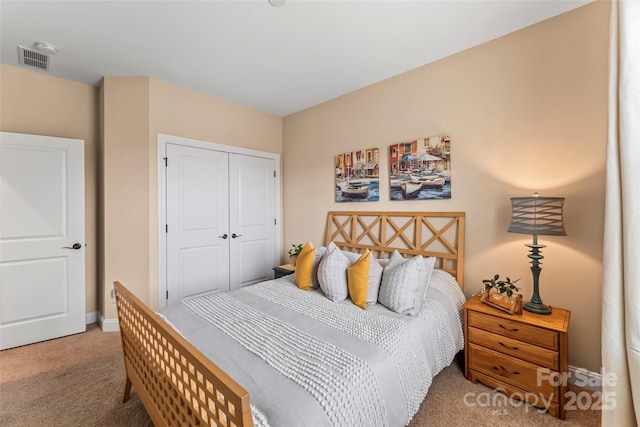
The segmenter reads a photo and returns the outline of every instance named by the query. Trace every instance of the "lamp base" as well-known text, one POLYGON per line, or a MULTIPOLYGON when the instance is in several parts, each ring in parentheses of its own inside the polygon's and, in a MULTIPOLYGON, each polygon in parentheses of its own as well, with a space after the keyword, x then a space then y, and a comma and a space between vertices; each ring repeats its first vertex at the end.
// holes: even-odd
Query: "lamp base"
POLYGON ((530 301, 524 304, 523 305, 523 309, 529 312, 537 314, 545 315, 549 315, 552 311, 550 307, 542 303, 537 303, 530 301))

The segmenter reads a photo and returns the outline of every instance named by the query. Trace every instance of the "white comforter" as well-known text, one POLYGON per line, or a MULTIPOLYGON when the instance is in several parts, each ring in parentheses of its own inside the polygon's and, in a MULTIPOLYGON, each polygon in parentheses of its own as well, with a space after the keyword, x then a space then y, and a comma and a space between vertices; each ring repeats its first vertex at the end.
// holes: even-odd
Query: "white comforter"
POLYGON ((292 276, 264 282, 228 293, 211 294, 189 299, 163 310, 161 314, 193 344, 232 377, 250 393, 255 425, 288 426, 405 426, 417 411, 435 375, 451 363, 455 354, 463 348, 461 307, 465 299, 453 278, 446 273, 435 270, 422 309, 416 317, 397 314, 380 305, 363 310, 348 301, 333 303, 319 291, 306 292, 298 289, 292 276))

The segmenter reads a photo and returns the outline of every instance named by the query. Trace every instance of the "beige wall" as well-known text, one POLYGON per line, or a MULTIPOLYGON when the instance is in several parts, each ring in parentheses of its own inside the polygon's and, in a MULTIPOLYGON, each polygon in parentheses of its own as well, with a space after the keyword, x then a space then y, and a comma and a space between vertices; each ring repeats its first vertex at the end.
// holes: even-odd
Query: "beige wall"
POLYGON ((85 139, 86 174, 87 311, 100 310, 106 319, 115 319, 115 309, 109 296, 111 280, 122 280, 152 306, 157 305, 157 179, 156 160, 157 132, 283 154, 284 251, 294 242, 323 240, 326 212, 333 209, 376 210, 462 210, 467 213, 466 294, 470 295, 479 288, 482 279, 496 273, 522 278, 523 292, 528 300, 531 290, 526 246, 528 236, 508 234, 509 197, 528 195, 535 189, 548 196, 566 196, 566 237, 540 238, 545 247, 540 291, 544 302, 573 310, 570 334, 570 364, 596 371, 600 368, 600 303, 601 295, 607 55, 609 2, 598 2, 283 119, 276 117, 150 78, 106 78, 102 90, 1 64, 0 130, 85 139), (445 201, 389 202, 387 150, 389 144, 445 133, 452 136, 453 198, 445 201), (381 148, 381 201, 374 203, 334 203, 333 155, 367 146, 381 148), (103 206, 104 236, 101 282, 107 285, 97 292, 97 178, 99 152, 104 152, 103 206), (100 127, 105 139, 101 150, 98 145, 100 127))
POLYGON ((106 77, 101 89, 1 64, 0 130, 5 131, 85 139, 86 258, 86 312, 99 311, 106 320, 116 320, 116 311, 110 295, 113 280, 119 280, 126 284, 145 302, 157 307, 157 133, 163 133, 281 154, 282 148, 282 118, 271 115, 147 77, 127 78, 106 77))
POLYGON ((0 130, 10 132, 71 138, 84 140, 85 170, 85 241, 87 245, 85 249, 86 261, 86 312, 98 311, 97 278, 97 193, 98 137, 98 88, 57 78, 44 74, 25 70, 5 65, 0 65, 0 130))
POLYGON ((161 133, 280 154, 282 150, 282 119, 277 117, 152 78, 105 78, 103 86, 104 100, 104 140, 105 252, 104 288, 101 292, 105 305, 102 313, 106 319, 115 319, 116 312, 110 296, 111 282, 119 280, 153 308, 157 308, 158 256, 157 221, 157 134, 161 133))
POLYGON ((531 279, 525 243, 531 243, 531 236, 508 233, 511 196, 527 196, 538 190, 543 196, 564 196, 567 237, 540 237, 540 244, 546 244, 540 282, 543 302, 572 310, 569 364, 595 371, 600 369, 600 332, 605 146, 607 114, 607 65, 609 2, 597 2, 557 17, 285 118, 283 166, 284 186, 284 247, 309 240, 322 244, 327 210, 388 210, 461 211, 467 212, 465 290, 468 297, 480 289, 482 280, 497 273, 521 279, 525 300, 531 297, 531 279), (452 199, 438 201, 389 201, 388 148, 390 144, 447 133, 452 138, 452 199), (371 147, 380 147, 380 201, 369 203, 334 203, 334 156, 342 152, 371 147))
POLYGON ((149 217, 149 139, 149 79, 144 77, 132 78, 120 78, 106 77, 103 82, 102 90, 103 140, 102 164, 103 174, 103 207, 102 211, 104 232, 102 250, 104 266, 100 289, 102 297, 101 313, 105 319, 116 319, 116 309, 111 298, 112 283, 117 280, 126 285, 143 301, 149 302, 148 272, 149 256, 148 242, 150 238, 148 225, 149 217))

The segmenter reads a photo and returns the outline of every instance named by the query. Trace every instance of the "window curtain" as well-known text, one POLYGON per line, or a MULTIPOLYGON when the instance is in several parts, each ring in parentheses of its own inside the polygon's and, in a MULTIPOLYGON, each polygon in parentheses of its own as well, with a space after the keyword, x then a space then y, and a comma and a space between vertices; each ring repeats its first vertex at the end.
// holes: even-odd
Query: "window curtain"
POLYGON ((610 32, 609 113, 606 170, 605 227, 603 269, 602 357, 605 374, 612 373, 616 376, 603 375, 603 401, 602 426, 637 426, 640 422, 640 0, 613 0, 610 32))

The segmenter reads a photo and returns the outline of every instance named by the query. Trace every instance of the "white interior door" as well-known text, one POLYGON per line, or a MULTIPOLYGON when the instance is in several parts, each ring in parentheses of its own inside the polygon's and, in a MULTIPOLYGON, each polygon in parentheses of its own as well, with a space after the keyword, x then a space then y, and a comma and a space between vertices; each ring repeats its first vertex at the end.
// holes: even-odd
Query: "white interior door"
POLYGON ((84 176, 84 142, 79 140, 0 132, 0 348, 4 349, 85 331, 84 176))
POLYGON ((166 149, 167 158, 166 175, 167 191, 166 195, 167 241, 167 304, 171 305, 186 297, 215 290, 229 291, 229 215, 227 202, 228 198, 228 154, 224 152, 171 144, 167 144, 166 149))
POLYGON ((230 288, 234 289, 271 278, 273 266, 277 264, 277 253, 275 245, 275 232, 276 228, 275 219, 275 163, 272 159, 236 154, 229 154, 229 185, 230 197, 229 201, 231 242, 230 251, 230 288))

